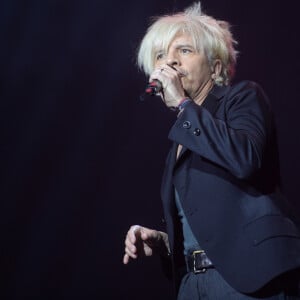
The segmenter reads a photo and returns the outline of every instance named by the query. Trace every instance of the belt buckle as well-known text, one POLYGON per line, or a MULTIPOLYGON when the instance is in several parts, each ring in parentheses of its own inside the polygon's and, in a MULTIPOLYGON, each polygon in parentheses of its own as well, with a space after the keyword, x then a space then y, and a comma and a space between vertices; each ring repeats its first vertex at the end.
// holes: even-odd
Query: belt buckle
POLYGON ((195 250, 195 252, 194 250, 192 254, 193 256, 193 270, 194 274, 202 273, 206 272, 206 268, 196 269, 196 255, 199 254, 204 253, 204 250, 195 250))

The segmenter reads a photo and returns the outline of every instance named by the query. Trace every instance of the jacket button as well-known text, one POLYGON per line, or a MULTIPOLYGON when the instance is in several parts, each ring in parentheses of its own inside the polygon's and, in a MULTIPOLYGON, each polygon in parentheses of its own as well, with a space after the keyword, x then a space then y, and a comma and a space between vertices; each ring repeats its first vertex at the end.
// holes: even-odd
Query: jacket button
POLYGON ((196 128, 193 133, 194 135, 199 136, 201 132, 199 128, 196 128))
POLYGON ((191 127, 191 123, 188 121, 184 121, 183 124, 183 128, 188 129, 191 127))

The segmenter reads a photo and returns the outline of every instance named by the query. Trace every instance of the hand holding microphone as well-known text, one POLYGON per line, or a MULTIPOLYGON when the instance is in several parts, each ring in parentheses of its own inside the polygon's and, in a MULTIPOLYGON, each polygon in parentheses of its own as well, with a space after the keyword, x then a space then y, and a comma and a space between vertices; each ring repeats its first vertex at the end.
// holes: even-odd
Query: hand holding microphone
POLYGON ((151 75, 149 81, 149 83, 146 88, 145 93, 149 95, 160 95, 166 105, 171 108, 176 108, 179 104, 182 99, 186 97, 185 91, 182 84, 182 78, 186 76, 186 74, 184 71, 176 69, 175 67, 165 64, 155 69, 151 75))

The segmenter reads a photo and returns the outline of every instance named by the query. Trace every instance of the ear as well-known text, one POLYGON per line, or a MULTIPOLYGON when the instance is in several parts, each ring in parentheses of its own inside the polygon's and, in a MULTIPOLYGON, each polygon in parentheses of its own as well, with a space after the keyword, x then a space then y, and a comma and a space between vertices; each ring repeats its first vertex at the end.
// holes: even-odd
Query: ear
POLYGON ((221 73, 222 69, 222 64, 220 59, 215 59, 212 66, 212 78, 214 79, 219 77, 221 73))

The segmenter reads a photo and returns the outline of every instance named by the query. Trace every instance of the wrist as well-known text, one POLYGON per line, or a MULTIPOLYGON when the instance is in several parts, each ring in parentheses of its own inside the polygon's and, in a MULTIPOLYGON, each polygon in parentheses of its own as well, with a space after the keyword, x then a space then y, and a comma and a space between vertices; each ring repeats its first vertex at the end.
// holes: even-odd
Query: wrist
POLYGON ((179 101, 179 103, 177 107, 179 110, 179 111, 183 110, 186 105, 192 101, 189 97, 187 97, 183 98, 183 99, 179 101))

